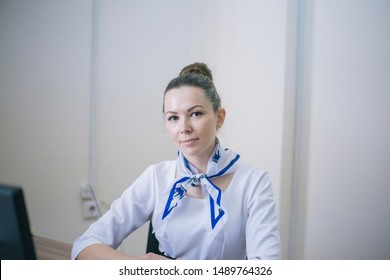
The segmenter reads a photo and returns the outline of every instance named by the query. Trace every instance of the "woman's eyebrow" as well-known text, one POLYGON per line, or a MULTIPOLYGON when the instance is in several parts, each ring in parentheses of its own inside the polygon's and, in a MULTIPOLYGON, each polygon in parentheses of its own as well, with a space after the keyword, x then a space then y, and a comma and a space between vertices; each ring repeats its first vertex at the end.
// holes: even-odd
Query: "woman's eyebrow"
MULTIPOLYGON (((204 106, 200 105, 196 105, 191 107, 186 111, 189 112, 199 107, 200 108, 204 108, 204 106)), ((164 114, 177 114, 177 112, 175 111, 168 111, 164 114)))
POLYGON ((192 107, 187 110, 188 112, 193 110, 197 108, 198 107, 202 108, 205 106, 200 105, 196 105, 192 107))

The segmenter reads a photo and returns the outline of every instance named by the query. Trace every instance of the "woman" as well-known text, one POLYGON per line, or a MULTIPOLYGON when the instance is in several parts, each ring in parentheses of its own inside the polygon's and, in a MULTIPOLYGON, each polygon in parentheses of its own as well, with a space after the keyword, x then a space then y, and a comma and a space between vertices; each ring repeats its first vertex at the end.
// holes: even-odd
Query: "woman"
POLYGON ((213 83, 211 71, 204 63, 195 63, 185 67, 177 78, 169 83, 165 92, 163 108, 167 132, 178 147, 178 158, 174 161, 166 161, 151 166, 112 204, 111 208, 80 237, 75 241, 72 252, 72 258, 83 259, 164 259, 168 258, 189 259, 280 259, 280 242, 275 205, 271 184, 267 173, 243 162, 238 154, 223 148, 216 135, 219 128, 223 125, 226 112, 221 106, 220 98, 213 83), (139 257, 129 256, 115 250, 128 235, 148 221, 152 222, 153 227, 162 255, 150 253, 139 257))

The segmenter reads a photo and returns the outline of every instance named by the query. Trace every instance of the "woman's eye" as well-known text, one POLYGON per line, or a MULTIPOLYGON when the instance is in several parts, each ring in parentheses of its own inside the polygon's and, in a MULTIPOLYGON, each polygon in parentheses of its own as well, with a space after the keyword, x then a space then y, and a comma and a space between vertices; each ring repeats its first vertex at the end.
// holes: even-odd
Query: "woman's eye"
POLYGON ((199 117, 204 114, 201 112, 194 112, 190 115, 193 117, 199 117))
POLYGON ((176 116, 170 116, 166 119, 169 121, 175 121, 179 118, 176 116))

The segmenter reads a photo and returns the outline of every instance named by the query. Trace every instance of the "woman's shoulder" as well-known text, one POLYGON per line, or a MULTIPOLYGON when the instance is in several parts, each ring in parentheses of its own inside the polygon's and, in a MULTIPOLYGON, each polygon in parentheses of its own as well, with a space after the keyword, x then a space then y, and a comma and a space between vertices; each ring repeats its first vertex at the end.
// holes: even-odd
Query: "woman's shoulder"
POLYGON ((175 172, 176 168, 176 161, 174 160, 165 160, 167 161, 163 161, 156 163, 152 164, 146 169, 150 172, 152 172, 156 174, 157 175, 169 175, 175 172))
POLYGON ((262 193, 272 191, 272 184, 269 176, 267 171, 247 162, 240 162, 236 171, 233 177, 235 184, 235 189, 239 192, 243 192, 245 196, 251 199, 256 196, 255 193, 262 193))
POLYGON ((156 182, 164 182, 172 180, 171 178, 174 178, 175 170, 176 170, 175 165, 176 167, 175 161, 171 161, 167 160, 169 161, 164 161, 157 163, 149 165, 138 177, 133 183, 132 185, 139 186, 143 188, 146 186, 156 186, 156 182))
POLYGON ((268 176, 266 171, 254 165, 244 161, 241 160, 237 162, 237 165, 236 174, 244 176, 258 176, 262 177, 264 176, 268 176))

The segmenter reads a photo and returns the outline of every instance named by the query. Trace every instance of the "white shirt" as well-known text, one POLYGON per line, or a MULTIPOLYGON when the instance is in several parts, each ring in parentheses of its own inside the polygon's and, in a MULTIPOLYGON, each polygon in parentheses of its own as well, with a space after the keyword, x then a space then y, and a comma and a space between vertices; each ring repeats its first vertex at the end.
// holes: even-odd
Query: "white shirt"
MULTIPOLYGON (((156 237, 159 241, 161 251, 174 258, 187 259, 280 259, 280 239, 272 187, 267 173, 240 161, 236 163, 238 167, 229 185, 222 195, 226 205, 227 222, 216 234, 210 227, 210 217, 207 197, 202 199, 187 197, 183 198, 179 208, 175 209, 175 216, 169 219, 169 224, 164 232, 156 232, 156 237)), ((110 209, 99 220, 92 224, 84 234, 75 241, 72 251, 72 259, 76 258, 81 251, 88 246, 97 243, 103 243, 116 249, 126 237, 150 219, 157 229, 161 223, 161 214, 165 206, 169 192, 175 180, 176 168, 176 161, 165 161, 148 167, 140 177, 128 188, 124 191, 121 197, 114 201, 110 209)))

